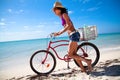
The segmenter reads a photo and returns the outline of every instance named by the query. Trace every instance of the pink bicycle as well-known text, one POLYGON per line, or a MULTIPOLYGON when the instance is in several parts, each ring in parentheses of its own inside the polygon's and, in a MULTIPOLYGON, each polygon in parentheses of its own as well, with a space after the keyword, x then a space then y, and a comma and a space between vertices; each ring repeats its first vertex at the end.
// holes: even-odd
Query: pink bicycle
MULTIPOLYGON (((65 55, 65 56, 61 58, 58 54, 56 50, 56 48, 65 46, 69 46, 68 45, 69 40, 62 40, 52 41, 53 37, 54 36, 51 36, 51 40, 50 40, 48 45, 47 50, 41 50, 37 51, 31 56, 30 61, 30 65, 32 70, 36 73, 40 75, 45 75, 49 74, 55 69, 56 65, 56 58, 57 58, 66 62, 68 62, 68 69, 69 67, 69 60, 70 62, 72 58, 71 58, 67 55, 65 55), (51 50, 55 53, 56 57, 55 57, 51 51, 49 50, 51 50), (53 45, 54 43, 55 44, 56 44, 58 45, 53 45), (59 44, 56 43, 60 43, 62 44, 59 44), (62 42, 67 42, 65 43, 62 42)), ((89 58, 92 59, 92 66, 94 67, 97 63, 99 60, 100 56, 99 49, 94 44, 87 41, 83 41, 85 42, 80 43, 77 49, 77 54, 85 58, 89 58)), ((75 60, 73 60, 77 66, 79 66, 75 60)), ((85 64, 83 64, 86 69, 87 67, 87 65, 85 64)))

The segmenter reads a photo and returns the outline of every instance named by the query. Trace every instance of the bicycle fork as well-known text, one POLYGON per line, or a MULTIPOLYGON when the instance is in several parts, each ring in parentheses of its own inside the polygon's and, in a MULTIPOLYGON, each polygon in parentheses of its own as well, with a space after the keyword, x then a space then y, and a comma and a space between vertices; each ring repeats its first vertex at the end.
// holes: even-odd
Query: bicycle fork
MULTIPOLYGON (((47 52, 44 60, 43 59, 42 64, 44 64, 46 60, 49 53, 47 52)), ((49 48, 47 48, 47 51, 50 51, 49 50, 49 48)), ((50 44, 49 45, 50 47, 50 44)))
POLYGON ((42 64, 44 64, 47 58, 48 54, 48 53, 47 51, 45 58, 42 62, 42 64))

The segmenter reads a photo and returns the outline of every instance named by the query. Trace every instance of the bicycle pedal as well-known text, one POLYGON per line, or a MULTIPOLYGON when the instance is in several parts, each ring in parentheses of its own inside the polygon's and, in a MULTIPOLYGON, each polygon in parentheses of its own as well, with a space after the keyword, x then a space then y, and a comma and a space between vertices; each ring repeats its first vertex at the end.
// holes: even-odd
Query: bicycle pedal
POLYGON ((47 66, 47 68, 50 67, 50 64, 47 64, 46 68, 47 66))

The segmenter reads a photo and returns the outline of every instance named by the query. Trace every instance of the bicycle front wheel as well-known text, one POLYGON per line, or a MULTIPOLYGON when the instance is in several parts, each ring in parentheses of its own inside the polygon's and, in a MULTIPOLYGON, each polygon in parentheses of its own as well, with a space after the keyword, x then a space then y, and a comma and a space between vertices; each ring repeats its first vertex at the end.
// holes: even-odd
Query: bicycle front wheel
POLYGON ((32 70, 36 73, 40 75, 46 75, 51 73, 54 69, 56 65, 56 60, 53 54, 52 53, 45 50, 41 50, 36 52, 31 56, 30 61, 30 65, 32 70))
MULTIPOLYGON (((100 53, 98 48, 93 44, 89 42, 86 42, 82 43, 82 44, 78 46, 77 53, 79 56, 83 56, 85 54, 88 56, 86 57, 85 58, 93 60, 92 61, 92 67, 94 67, 98 62, 100 57, 100 53)), ((82 62, 84 67, 86 68, 89 66, 84 62, 82 62)), ((77 62, 75 60, 76 65, 79 66, 77 62)))

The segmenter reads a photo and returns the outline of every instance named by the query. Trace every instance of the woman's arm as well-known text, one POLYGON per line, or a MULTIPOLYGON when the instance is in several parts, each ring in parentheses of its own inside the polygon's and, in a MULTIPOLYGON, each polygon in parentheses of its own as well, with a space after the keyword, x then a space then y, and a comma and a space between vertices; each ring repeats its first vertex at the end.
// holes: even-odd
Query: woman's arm
POLYGON ((71 25, 72 27, 72 24, 68 15, 69 14, 64 13, 63 16, 64 20, 65 18, 66 24, 64 25, 65 27, 63 29, 56 33, 54 33, 54 36, 57 36, 67 31, 70 27, 71 25))
POLYGON ((64 20, 65 18, 66 24, 63 26, 65 26, 62 30, 58 32, 58 36, 59 35, 65 32, 69 29, 72 24, 68 15, 69 14, 64 13, 63 16, 64 20))

